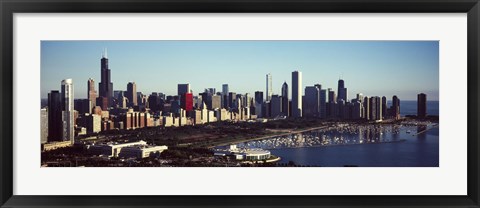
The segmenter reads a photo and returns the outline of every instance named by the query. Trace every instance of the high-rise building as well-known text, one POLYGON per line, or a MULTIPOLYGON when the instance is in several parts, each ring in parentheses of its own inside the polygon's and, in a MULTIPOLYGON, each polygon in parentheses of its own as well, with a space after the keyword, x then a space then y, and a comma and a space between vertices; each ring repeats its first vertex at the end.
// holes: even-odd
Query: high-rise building
POLYGON ((338 92, 337 103, 340 100, 345 100, 343 101, 347 102, 347 89, 345 87, 344 81, 343 79, 339 79, 338 82, 338 92))
POLYGON ((57 90, 53 90, 55 91, 51 91, 48 95, 48 140, 49 142, 56 141, 62 141, 62 100, 60 92, 57 90))
POLYGON ((70 141, 73 145, 74 141, 74 95, 73 80, 71 79, 66 79, 61 81, 61 92, 62 106, 61 111, 62 109, 62 115, 63 133, 62 137, 64 141, 70 141))
POLYGON ((87 82, 88 98, 89 102, 90 100, 91 108, 89 109, 89 113, 91 113, 93 107, 96 106, 96 100, 97 94, 95 88, 95 81, 91 78, 89 78, 87 82))
POLYGON ((337 98, 335 93, 336 92, 331 89, 333 88, 328 88, 328 103, 335 103, 337 102, 337 98))
POLYGON ((206 88, 205 91, 206 92, 212 95, 216 94, 216 89, 214 88, 206 88))
POLYGON ((88 99, 75 99, 74 102, 74 109, 80 113, 82 115, 86 113, 91 113, 93 106, 91 106, 91 101, 88 99))
POLYGON ((292 73, 292 116, 295 117, 302 117, 302 73, 299 71, 295 71, 293 72, 292 73))
POLYGON ((361 93, 357 93, 356 98, 356 100, 362 103, 363 103, 364 99, 363 101, 363 94, 361 93))
POLYGON ((393 118, 396 119, 400 119, 400 100, 395 94, 392 98, 392 102, 391 113, 393 118))
POLYGON ((211 110, 216 109, 220 109, 221 107, 221 96, 219 95, 213 95, 211 98, 211 110))
POLYGON ((281 115, 282 107, 282 97, 277 95, 272 95, 272 97, 270 101, 270 117, 274 118, 281 115))
MULTIPOLYGON (((107 50, 106 52, 106 49, 102 55, 101 64, 101 81, 99 84, 99 96, 104 97, 108 100, 106 104, 108 108, 109 107, 113 105, 113 84, 111 81, 111 71, 108 66, 107 50)), ((106 109, 101 108, 105 111, 106 109)))
POLYGON ((320 92, 320 102, 319 117, 321 118, 325 118, 327 117, 326 104, 326 91, 325 89, 321 89, 320 92))
POLYGON ((376 121, 382 120, 382 100, 379 96, 375 96, 370 98, 370 119, 376 121))
POLYGON ((138 104, 137 100, 136 83, 134 82, 129 82, 127 85, 127 94, 126 96, 128 100, 129 104, 128 106, 130 107, 137 106, 138 104))
POLYGON ((335 92, 330 88, 328 88, 328 94, 327 117, 330 118, 336 118, 337 116, 337 111, 338 113, 337 106, 337 98, 335 92))
POLYGON ((101 131, 101 116, 96 114, 91 114, 87 116, 86 117, 86 122, 87 132, 90 133, 97 133, 101 131))
POLYGON ((318 117, 319 115, 320 101, 320 89, 316 86, 308 86, 306 87, 305 88, 305 101, 303 111, 303 116, 310 117, 318 117))
POLYGON ((263 92, 259 91, 256 91, 255 94, 254 102, 255 104, 255 115, 260 118, 263 117, 263 113, 262 109, 264 101, 263 98, 263 92))
POLYGON ((250 98, 251 98, 249 93, 245 93, 242 100, 242 106, 246 107, 250 107, 250 98))
POLYGON ((366 97, 365 95, 363 103, 363 108, 364 110, 363 115, 364 119, 369 120, 371 119, 370 114, 370 99, 367 95, 366 97))
POLYGON ((267 75, 266 73, 266 101, 270 101, 271 97, 273 93, 272 88, 272 76, 269 72, 267 75))
POLYGON ((426 118, 427 114, 427 95, 423 93, 421 93, 417 95, 417 116, 420 118, 426 118))
POLYGON ((228 99, 228 105, 231 110, 233 108, 237 105, 235 104, 236 98, 236 93, 234 92, 229 92, 228 99))
POLYGON ((43 144, 48 142, 48 109, 46 108, 42 108, 40 113, 41 117, 41 121, 40 126, 41 124, 40 132, 41 130, 41 143, 43 144))
POLYGON ((382 105, 382 119, 385 119, 387 116, 387 98, 384 96, 383 95, 381 99, 382 105))
POLYGON ((185 110, 186 111, 192 111, 193 109, 193 94, 191 93, 186 93, 182 95, 181 96, 181 108, 185 110))
POLYGON ((288 85, 285 81, 282 86, 281 94, 282 100, 282 111, 281 111, 284 116, 290 116, 289 113, 289 102, 288 89, 288 85))
POLYGON ((186 93, 190 93, 191 92, 190 85, 191 84, 178 84, 177 89, 177 95, 180 96, 186 93))
POLYGON ((228 84, 223 84, 222 87, 222 94, 224 95, 228 95, 229 91, 229 87, 228 84))

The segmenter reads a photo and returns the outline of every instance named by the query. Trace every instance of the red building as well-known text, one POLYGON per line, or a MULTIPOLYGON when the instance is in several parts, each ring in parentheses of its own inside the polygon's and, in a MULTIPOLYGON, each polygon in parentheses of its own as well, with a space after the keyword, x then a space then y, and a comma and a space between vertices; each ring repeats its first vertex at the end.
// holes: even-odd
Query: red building
POLYGON ((191 111, 193 108, 193 94, 191 93, 186 93, 181 96, 181 108, 185 110, 186 111, 191 111))

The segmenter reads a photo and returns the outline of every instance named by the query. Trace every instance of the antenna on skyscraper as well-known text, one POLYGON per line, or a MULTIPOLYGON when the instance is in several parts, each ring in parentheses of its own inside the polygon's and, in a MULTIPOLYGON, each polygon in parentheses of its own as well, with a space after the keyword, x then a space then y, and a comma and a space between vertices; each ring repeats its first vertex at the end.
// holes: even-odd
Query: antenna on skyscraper
POLYGON ((102 58, 107 58, 107 48, 104 48, 104 49, 102 53, 102 58))

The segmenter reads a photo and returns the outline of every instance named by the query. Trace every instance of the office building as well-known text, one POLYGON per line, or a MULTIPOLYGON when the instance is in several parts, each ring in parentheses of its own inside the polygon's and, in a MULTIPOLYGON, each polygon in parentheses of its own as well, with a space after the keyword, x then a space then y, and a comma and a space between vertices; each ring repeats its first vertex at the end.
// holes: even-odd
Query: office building
POLYGON ((255 116, 256 114, 258 118, 262 118, 263 116, 262 111, 262 107, 264 102, 263 97, 263 92, 259 91, 257 91, 256 90, 254 99, 255 107, 255 116))
POLYGON ((127 91, 126 96, 128 99, 128 105, 129 107, 133 107, 138 105, 137 99, 137 95, 136 84, 135 82, 129 82, 127 85, 127 91))
POLYGON ((343 79, 339 79, 338 82, 338 97, 336 101, 338 102, 340 100, 344 100, 345 102, 349 101, 347 99, 347 88, 345 88, 345 84, 343 79))
POLYGON ((222 87, 222 95, 228 95, 229 91, 229 85, 227 84, 223 84, 222 87))
POLYGON ((107 101, 101 100, 104 102, 102 108, 103 110, 107 110, 107 108, 113 105, 113 84, 111 81, 111 71, 108 66, 108 61, 106 48, 103 54, 102 53, 101 66, 101 81, 99 84, 99 95, 100 97, 104 97, 107 101))
POLYGON ((382 114, 382 100, 380 97, 376 96, 370 98, 370 120, 379 121, 381 121, 383 117, 382 114))
POLYGON ((74 95, 73 80, 71 79, 66 79, 61 81, 61 94, 62 104, 61 108, 62 112, 62 122, 63 126, 62 130, 62 137, 64 141, 70 141, 73 145, 74 141, 74 126, 75 128, 74 121, 74 95))
POLYGON ((177 89, 177 95, 180 96, 186 93, 190 93, 191 92, 190 85, 191 84, 178 84, 177 89))
POLYGON ((93 106, 91 105, 91 101, 88 99, 75 99, 74 102, 74 110, 78 111, 81 115, 88 113, 88 114, 92 112, 93 106))
POLYGON ((420 118, 426 118, 427 114, 427 95, 423 93, 421 93, 417 95, 417 116, 420 118))
POLYGON ((271 97, 273 93, 272 88, 272 76, 269 72, 266 76, 266 101, 270 101, 271 97))
POLYGON ((186 111, 192 111, 193 109, 193 94, 191 93, 186 93, 182 95, 181 94, 181 99, 180 104, 181 102, 181 108, 185 110, 186 111))
POLYGON ((91 113, 93 107, 97 105, 96 104, 97 93, 95 89, 95 81, 91 78, 89 78, 87 82, 87 88, 88 92, 87 97, 91 104, 91 108, 89 109, 89 113, 91 113))
POLYGON ((363 117, 365 120, 369 120, 371 119, 370 114, 370 98, 367 96, 364 97, 363 106, 363 117))
POLYGON ((320 106, 319 113, 319 117, 321 118, 325 118, 327 117, 327 113, 326 108, 327 110, 326 103, 326 91, 325 89, 321 89, 320 92, 320 103, 319 108, 320 106))
POLYGON ((392 98, 392 101, 391 114, 394 120, 400 119, 400 100, 395 94, 392 98))
POLYGON ((42 108, 40 113, 41 119, 41 124, 40 122, 41 129, 40 127, 41 139, 41 143, 43 144, 48 142, 48 109, 46 108, 42 108))
POLYGON ((282 115, 287 116, 287 117, 290 116, 289 113, 289 100, 288 85, 285 81, 282 86, 281 92, 282 102, 282 115))
POLYGON ((306 87, 305 88, 305 100, 303 112, 303 116, 310 117, 318 117, 319 115, 320 101, 320 89, 316 86, 308 86, 306 87))
POLYGON ((302 73, 299 71, 295 71, 293 72, 292 73, 292 116, 295 117, 302 117, 302 73))
POLYGON ((384 96, 383 95, 381 99, 382 105, 382 119, 385 119, 387 116, 387 98, 384 96))
POLYGON ((101 127, 102 122, 101 117, 100 115, 95 114, 91 114, 87 116, 86 117, 86 121, 87 133, 91 134, 92 133, 96 133, 100 132, 102 128, 101 127))
POLYGON ((277 95, 272 95, 270 102, 270 117, 274 118, 282 115, 282 97, 277 95))

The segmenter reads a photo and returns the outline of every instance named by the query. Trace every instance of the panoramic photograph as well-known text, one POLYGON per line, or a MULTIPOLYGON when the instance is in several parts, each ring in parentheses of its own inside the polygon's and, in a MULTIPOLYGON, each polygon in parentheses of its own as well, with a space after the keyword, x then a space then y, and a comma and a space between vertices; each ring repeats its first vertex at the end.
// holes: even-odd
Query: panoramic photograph
POLYGON ((216 41, 192 40, 105 41, 77 40, 73 41, 41 41, 40 131, 41 167, 279 167, 300 168, 329 167, 439 167, 439 41, 346 41, 290 40, 274 41, 220 40, 216 41))

